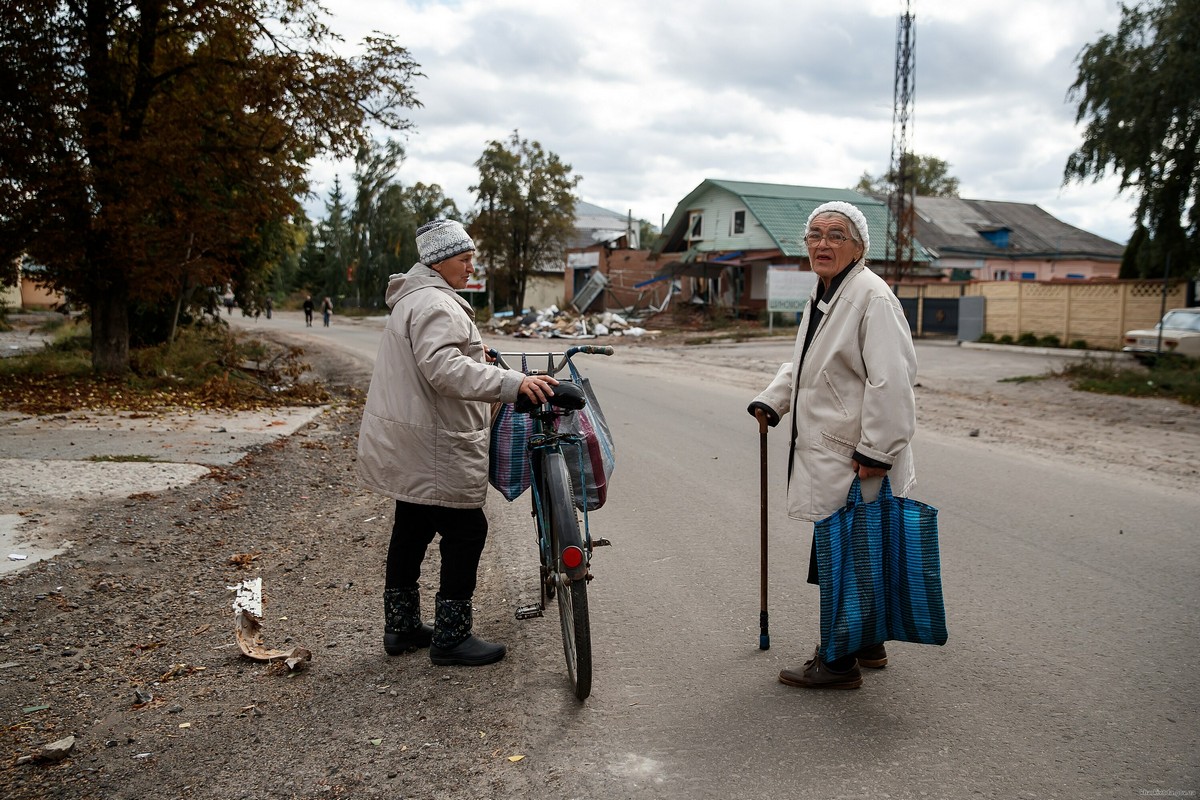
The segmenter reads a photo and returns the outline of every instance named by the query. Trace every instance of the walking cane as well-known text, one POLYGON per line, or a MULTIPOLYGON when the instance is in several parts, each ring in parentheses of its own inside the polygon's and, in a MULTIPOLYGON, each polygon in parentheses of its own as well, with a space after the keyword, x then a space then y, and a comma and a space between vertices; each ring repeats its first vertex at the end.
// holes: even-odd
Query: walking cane
POLYGON ((761 409, 755 409, 755 415, 759 424, 760 454, 760 620, 759 650, 768 650, 770 646, 767 603, 768 546, 767 455, 767 417, 761 409))

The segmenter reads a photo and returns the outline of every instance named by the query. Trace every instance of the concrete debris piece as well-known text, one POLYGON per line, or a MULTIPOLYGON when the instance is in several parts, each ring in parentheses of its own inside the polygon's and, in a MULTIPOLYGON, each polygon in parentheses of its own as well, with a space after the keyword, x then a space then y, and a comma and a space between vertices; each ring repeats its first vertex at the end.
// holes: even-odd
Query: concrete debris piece
POLYGON ((75 736, 67 736, 67 737, 43 746, 38 755, 37 760, 44 762, 57 762, 63 760, 71 751, 75 744, 75 736))
POLYGON ((643 336, 656 334, 660 331, 649 331, 633 324, 620 314, 610 312, 583 314, 551 306, 542 310, 529 310, 517 315, 509 312, 495 314, 484 326, 488 331, 517 338, 541 338, 594 339, 598 337, 615 337, 627 335, 643 336))
POLYGON ((305 648, 298 646, 285 650, 266 647, 262 630, 262 578, 246 579, 235 586, 227 587, 237 592, 232 606, 234 611, 235 637, 243 655, 256 660, 271 662, 283 662, 289 671, 298 669, 312 658, 312 653, 305 648))

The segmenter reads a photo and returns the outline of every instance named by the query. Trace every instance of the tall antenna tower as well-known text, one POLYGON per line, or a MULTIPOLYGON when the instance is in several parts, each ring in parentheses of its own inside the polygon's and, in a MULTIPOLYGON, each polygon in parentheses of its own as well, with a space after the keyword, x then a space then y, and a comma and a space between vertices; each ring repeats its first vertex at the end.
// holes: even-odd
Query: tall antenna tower
POLYGON ((886 258, 893 266, 893 287, 897 286, 906 272, 911 272, 913 264, 915 185, 911 148, 908 138, 915 86, 915 44, 914 17, 911 11, 911 0, 904 0, 904 13, 900 16, 897 33, 893 110, 893 129, 888 177, 890 183, 888 229, 886 241, 886 258))

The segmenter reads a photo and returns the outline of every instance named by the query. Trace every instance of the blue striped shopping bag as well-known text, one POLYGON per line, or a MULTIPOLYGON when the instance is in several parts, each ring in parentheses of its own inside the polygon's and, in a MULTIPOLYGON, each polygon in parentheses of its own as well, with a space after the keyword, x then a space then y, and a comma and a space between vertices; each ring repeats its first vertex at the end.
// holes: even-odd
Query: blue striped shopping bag
POLYGON ((936 508, 914 499, 895 497, 885 476, 876 501, 863 503, 860 480, 854 478, 845 507, 815 524, 815 539, 820 586, 821 616, 821 659, 827 663, 868 646, 890 640, 941 645, 948 639, 942 591, 936 508))

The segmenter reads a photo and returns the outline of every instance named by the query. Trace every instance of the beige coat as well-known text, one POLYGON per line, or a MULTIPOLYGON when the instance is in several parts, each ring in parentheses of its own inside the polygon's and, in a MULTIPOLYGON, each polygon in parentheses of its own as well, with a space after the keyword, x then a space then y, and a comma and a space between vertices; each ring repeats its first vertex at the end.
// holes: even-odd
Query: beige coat
MULTIPOLYGON (((782 365, 768 388, 755 399, 773 409, 781 418, 791 410, 794 418, 783 422, 794 434, 790 480, 788 484, 788 514, 795 519, 820 520, 843 507, 854 476, 851 460, 856 452, 890 466, 889 477, 894 495, 906 496, 916 479, 910 443, 916 424, 914 387, 917 365, 909 327, 897 298, 883 280, 860 263, 851 269, 830 302, 816 330, 803 364, 799 365, 810 314, 822 288, 819 282, 800 322, 792 361, 782 365)), ((865 499, 873 500, 883 479, 863 481, 865 499)))
POLYGON ((419 262, 406 273, 391 276, 385 297, 391 312, 382 336, 360 428, 358 446, 358 474, 367 487, 401 501, 454 508, 478 508, 484 506, 487 493, 491 402, 514 402, 523 376, 519 371, 501 369, 486 363, 484 346, 470 306, 440 275, 419 262))

